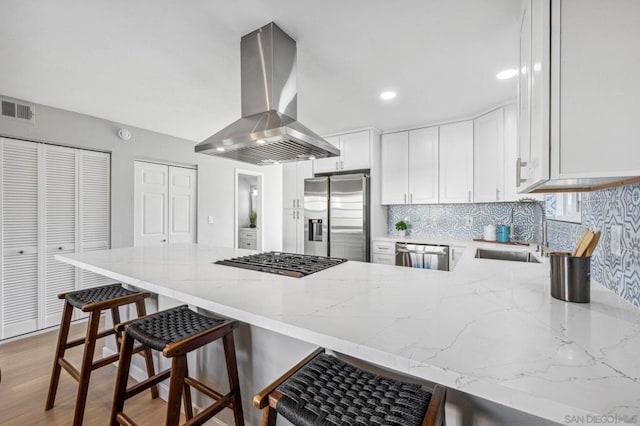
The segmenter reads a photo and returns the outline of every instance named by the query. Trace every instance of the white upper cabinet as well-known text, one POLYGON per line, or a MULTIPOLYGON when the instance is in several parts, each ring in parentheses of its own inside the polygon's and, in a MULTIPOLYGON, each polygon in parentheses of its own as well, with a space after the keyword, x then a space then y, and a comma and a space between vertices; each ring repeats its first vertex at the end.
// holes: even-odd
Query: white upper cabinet
POLYGON ((408 174, 409 156, 409 132, 400 132, 381 135, 381 204, 385 205, 398 204, 408 204, 408 186, 409 178, 408 174))
POLYGON ((550 149, 549 134, 550 53, 549 49, 550 39, 550 0, 524 0, 520 27, 520 52, 518 86, 518 154, 516 160, 516 182, 519 192, 525 192, 529 189, 549 180, 549 153, 550 149))
POLYGON ((553 61, 557 61, 560 69, 554 69, 552 87, 560 87, 556 105, 552 103, 552 143, 558 146, 559 152, 556 158, 558 178, 590 178, 632 176, 640 176, 640 106, 640 0, 603 1, 599 0, 554 0, 552 13, 553 61))
POLYGON ((303 204, 304 196, 304 180, 313 176, 312 169, 312 161, 300 161, 298 162, 287 163, 283 164, 283 208, 287 209, 304 208, 303 204))
MULTIPOLYGON (((313 173, 324 173, 333 172, 339 170, 339 165, 340 157, 331 157, 327 158, 319 159, 313 161, 313 173)), ((326 137, 325 140, 340 150, 340 136, 326 137)))
POLYGON ((474 120, 474 202, 492 202, 504 200, 504 114, 503 109, 499 108, 474 120))
POLYGON ((409 131, 409 148, 408 169, 409 173, 408 184, 408 200, 410 204, 419 204, 438 203, 438 197, 439 187, 438 182, 439 178, 438 173, 439 168, 438 147, 438 127, 427 128, 409 131))
POLYGON ((327 173, 346 170, 358 170, 369 169, 371 165, 370 159, 371 155, 371 131, 366 130, 355 132, 337 136, 327 137, 325 140, 340 149, 341 153, 340 157, 333 157, 322 159, 314 160, 313 172, 317 174, 320 173, 327 173))
POLYGON ((565 190, 571 189, 588 190, 613 184, 621 184, 633 177, 640 176, 640 142, 640 123, 638 119, 640 90, 638 79, 640 72, 640 2, 633 0, 602 1, 598 0, 525 0, 520 31, 519 125, 519 192, 565 190))
POLYGON ((439 126, 439 182, 440 186, 439 199, 440 203, 464 203, 473 202, 473 120, 439 126))
POLYGON ((382 136, 381 147, 381 204, 417 204, 438 203, 438 127, 422 129, 386 134, 382 136))

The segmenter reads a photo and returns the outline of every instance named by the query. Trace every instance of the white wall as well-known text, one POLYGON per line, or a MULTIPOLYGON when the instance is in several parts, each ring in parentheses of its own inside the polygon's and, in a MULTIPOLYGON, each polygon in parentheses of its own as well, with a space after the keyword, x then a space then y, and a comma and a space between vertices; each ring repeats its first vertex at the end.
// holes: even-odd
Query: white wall
POLYGON ((133 220, 134 178, 134 160, 139 159, 198 167, 198 243, 203 244, 230 247, 234 244, 234 206, 235 168, 264 172, 264 221, 270 225, 265 230, 263 250, 282 250, 282 168, 279 164, 261 167, 235 161, 194 153, 195 142, 161 134, 47 106, 35 105, 35 123, 26 122, 0 117, 0 136, 52 143, 68 146, 111 152, 112 182, 112 231, 112 248, 132 246, 134 230, 133 220), (117 138, 117 130, 122 127, 126 128, 133 134, 129 142, 117 138), (207 216, 213 216, 213 224, 207 224, 207 216))

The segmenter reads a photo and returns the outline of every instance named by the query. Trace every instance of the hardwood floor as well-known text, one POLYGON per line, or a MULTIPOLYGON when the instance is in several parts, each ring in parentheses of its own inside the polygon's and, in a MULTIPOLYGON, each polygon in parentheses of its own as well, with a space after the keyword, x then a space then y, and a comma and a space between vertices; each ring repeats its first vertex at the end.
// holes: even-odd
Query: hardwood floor
MULTIPOLYGON (((0 425, 51 425, 68 425, 72 423, 77 387, 77 382, 62 370, 55 407, 48 411, 44 411, 57 336, 57 330, 0 345, 0 368, 2 372, 2 380, 0 384, 0 425)), ((108 425, 114 387, 116 368, 112 366, 106 366, 93 372, 91 380, 84 419, 84 425, 108 425)), ((166 403, 160 399, 152 400, 149 392, 145 392, 127 401, 126 412, 141 425, 154 424, 164 424, 166 403)), ((67 350, 66 356, 74 365, 79 366, 82 353, 82 346, 67 350)), ((86 322, 71 326, 70 339, 84 336, 86 322)), ((96 348, 96 359, 101 357, 101 350, 96 348)), ((98 348, 102 347, 101 343, 104 339, 98 343, 98 348)))

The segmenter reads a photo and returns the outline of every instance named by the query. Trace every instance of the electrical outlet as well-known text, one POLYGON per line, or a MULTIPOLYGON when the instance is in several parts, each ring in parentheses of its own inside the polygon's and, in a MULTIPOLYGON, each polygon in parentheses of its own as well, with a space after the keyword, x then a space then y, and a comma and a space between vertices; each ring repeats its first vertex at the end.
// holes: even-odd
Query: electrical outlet
POLYGON ((615 256, 621 256, 621 247, 622 225, 615 224, 611 226, 611 241, 610 239, 611 251, 615 256))
POLYGON ((465 225, 468 227, 472 227, 473 225, 473 217, 469 216, 466 216, 465 219, 465 225))

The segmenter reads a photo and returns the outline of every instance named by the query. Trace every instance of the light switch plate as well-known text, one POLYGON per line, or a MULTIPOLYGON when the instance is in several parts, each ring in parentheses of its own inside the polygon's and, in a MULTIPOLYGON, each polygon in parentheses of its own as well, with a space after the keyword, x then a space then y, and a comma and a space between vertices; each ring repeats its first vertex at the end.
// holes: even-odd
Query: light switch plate
POLYGON ((208 216, 208 224, 213 224, 214 220, 213 216, 208 216))
POLYGON ((611 226, 611 250, 613 254, 617 256, 621 256, 621 245, 622 225, 615 224, 611 226))

